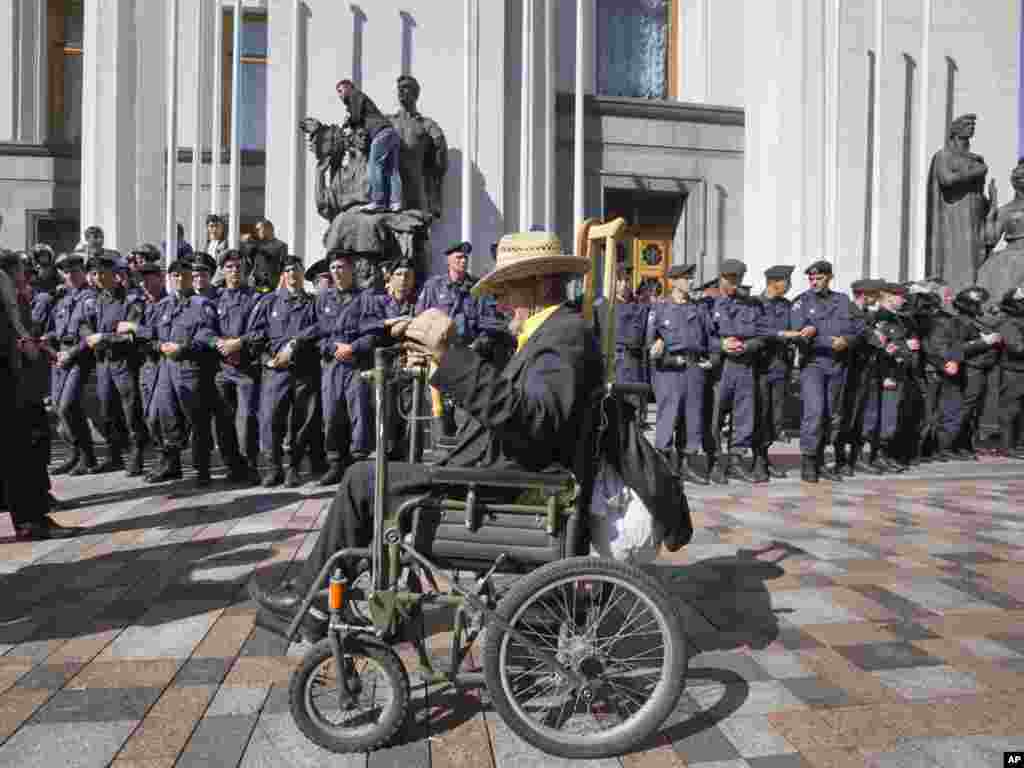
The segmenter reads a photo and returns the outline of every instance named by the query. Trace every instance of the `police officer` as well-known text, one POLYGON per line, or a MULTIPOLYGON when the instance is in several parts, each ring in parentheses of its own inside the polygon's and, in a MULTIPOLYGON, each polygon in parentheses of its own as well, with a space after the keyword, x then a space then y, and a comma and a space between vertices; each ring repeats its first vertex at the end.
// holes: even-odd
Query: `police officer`
POLYGON ((874 331, 880 289, 884 281, 865 277, 850 284, 853 302, 864 320, 864 328, 859 339, 851 345, 850 360, 843 397, 841 423, 835 460, 834 471, 845 476, 852 476, 859 472, 876 475, 884 473, 884 467, 875 463, 872 456, 863 455, 864 444, 875 436, 879 417, 880 385, 877 377, 876 358, 880 345, 874 331), (865 423, 872 425, 866 430, 865 423))
POLYGON ((962 366, 964 351, 960 342, 959 321, 946 309, 952 305, 944 299, 948 291, 946 286, 929 281, 925 286, 929 291, 929 299, 917 299, 921 303, 920 324, 923 346, 925 393, 925 421, 921 446, 922 450, 932 449, 931 460, 943 462, 954 459, 951 449, 961 427, 963 406, 962 385, 962 366))
POLYGON ((715 410, 713 429, 716 438, 720 435, 725 413, 731 414, 731 445, 720 449, 713 476, 716 483, 724 483, 731 476, 750 482, 764 482, 768 477, 755 475, 753 461, 749 467, 744 465, 744 454, 753 455, 757 442, 756 428, 758 423, 757 365, 766 343, 766 338, 773 335, 767 324, 764 306, 759 300, 740 294, 739 287, 746 272, 746 265, 739 260, 727 259, 721 263, 719 271, 719 289, 721 294, 715 301, 710 322, 711 346, 722 351, 724 361, 715 410))
POLYGON ((832 264, 820 259, 805 270, 811 286, 794 301, 791 312, 792 332, 805 340, 806 348, 802 357, 801 382, 802 417, 800 438, 802 458, 801 479, 815 484, 821 476, 837 482, 843 477, 833 469, 824 466, 824 451, 827 443, 837 444, 842 420, 842 403, 851 346, 861 335, 865 326, 859 311, 847 296, 831 290, 832 264))
POLYGON ((317 297, 316 312, 320 328, 320 349, 322 360, 321 399, 323 406, 324 440, 329 468, 320 481, 323 486, 339 483, 348 465, 367 458, 373 447, 373 422, 369 388, 359 372, 371 366, 375 337, 369 330, 380 325, 376 321, 380 306, 379 297, 366 290, 361 291, 354 286, 354 254, 336 250, 327 257, 334 287, 317 297))
POLYGON ((74 475, 86 475, 96 464, 91 433, 85 415, 83 404, 84 389, 93 363, 92 355, 81 332, 88 304, 95 299, 95 293, 86 286, 84 258, 80 253, 64 254, 57 262, 58 269, 63 273, 66 287, 64 296, 57 304, 51 316, 47 334, 51 348, 57 352, 51 383, 51 398, 59 417, 63 432, 72 446, 72 452, 68 460, 54 469, 53 474, 70 473, 74 475))
MULTIPOLYGON (((647 384, 645 346, 647 319, 650 307, 637 301, 631 289, 629 273, 623 270, 619 273, 616 283, 617 305, 615 311, 616 330, 615 347, 615 364, 616 382, 624 384, 647 384)), ((644 412, 646 408, 646 397, 631 395, 628 399, 636 406, 636 417, 642 423, 644 412)))
POLYGON ((212 278, 217 269, 217 264, 212 256, 205 252, 194 252, 192 256, 193 277, 194 289, 197 294, 216 302, 220 289, 212 283, 212 278))
POLYGON ((241 482, 258 478, 259 452, 258 414, 260 387, 259 343, 251 331, 257 305, 263 296, 244 283, 241 253, 237 249, 222 251, 219 269, 225 280, 215 300, 221 335, 215 342, 220 360, 214 383, 215 387, 214 423, 219 451, 229 469, 228 478, 230 482, 241 482))
POLYGON ((97 394, 103 431, 109 447, 108 459, 93 469, 94 474, 123 469, 122 449, 126 431, 130 432, 134 451, 126 473, 130 476, 142 475, 145 447, 148 442, 148 433, 143 416, 142 399, 139 384, 139 361, 132 337, 116 330, 122 321, 138 324, 144 321, 145 300, 139 293, 130 292, 115 282, 113 271, 115 264, 109 253, 93 258, 98 268, 100 292, 85 320, 90 332, 85 341, 96 357, 97 394))
POLYGON ((312 443, 314 432, 320 430, 320 365, 317 343, 320 334, 314 298, 305 292, 302 261, 292 254, 284 260, 285 286, 264 297, 258 306, 251 333, 261 344, 263 365, 260 401, 260 442, 265 468, 262 483, 264 487, 273 487, 285 481, 283 466, 283 440, 290 434, 290 465, 286 482, 290 488, 301 486, 300 465, 312 443))
POLYGON ((791 301, 784 296, 790 290, 793 265, 777 265, 765 270, 766 287, 760 298, 764 306, 767 330, 771 331, 758 373, 761 426, 758 442, 758 454, 754 472, 760 480, 766 477, 785 478, 787 473, 770 462, 769 453, 770 446, 781 437, 784 427, 788 386, 792 365, 792 347, 786 334, 790 329, 790 315, 791 301))
MULTIPOLYGON (((437 308, 445 312, 455 322, 455 332, 464 344, 469 344, 474 340, 475 314, 477 307, 470 293, 476 279, 467 272, 468 257, 472 252, 472 246, 469 242, 463 241, 451 244, 445 252, 447 263, 447 272, 429 278, 425 283, 416 304, 416 315, 432 308, 437 308)), ((438 425, 440 432, 436 437, 440 439, 453 437, 457 427, 453 405, 443 402, 439 393, 434 392, 435 417, 439 417, 438 425)))
POLYGON ((60 277, 55 265, 55 255, 52 247, 44 243, 38 243, 31 248, 31 254, 35 270, 33 285, 34 291, 54 295, 60 285, 60 277))
POLYGON ((104 230, 97 225, 91 225, 84 230, 83 234, 82 249, 85 253, 87 257, 100 254, 104 250, 105 237, 104 230))
POLYGON ((690 300, 689 290, 695 264, 673 266, 668 273, 671 289, 668 302, 650 305, 646 324, 645 338, 653 368, 652 375, 657 411, 655 447, 669 458, 675 447, 679 468, 687 480, 703 485, 709 482, 696 465, 696 457, 703 439, 706 371, 712 366, 708 357, 710 332, 708 314, 700 304, 690 300))
POLYGON ((1024 287, 1019 286, 1005 293, 999 305, 1002 312, 999 333, 1003 339, 1002 376, 999 398, 1001 455, 1007 458, 1024 460, 1024 448, 1019 447, 1018 441, 1024 430, 1022 419, 1024 412, 1024 287))
POLYGON ((873 445, 873 465, 887 472, 903 472, 906 468, 898 459, 899 452, 895 442, 907 391, 907 380, 916 360, 915 355, 921 346, 901 314, 905 299, 905 288, 899 283, 883 282, 880 287, 879 307, 875 314, 874 331, 878 349, 876 354, 877 390, 877 417, 870 426, 875 429, 873 445))
POLYGON ((196 294, 192 286, 191 261, 178 260, 169 267, 168 272, 171 277, 172 292, 161 300, 147 320, 153 324, 146 337, 158 342, 162 357, 155 396, 155 408, 163 440, 164 461, 162 470, 147 477, 150 483, 182 478, 180 455, 191 429, 193 464, 197 472, 197 486, 204 487, 210 484, 211 424, 212 387, 217 364, 215 341, 221 334, 215 305, 207 299, 196 294))
POLYGON ((984 307, 990 296, 986 289, 972 285, 957 294, 954 301, 957 322, 958 340, 963 349, 962 396, 961 425, 952 449, 956 458, 977 460, 973 443, 978 421, 986 399, 990 371, 998 365, 1002 337, 982 322, 984 307))

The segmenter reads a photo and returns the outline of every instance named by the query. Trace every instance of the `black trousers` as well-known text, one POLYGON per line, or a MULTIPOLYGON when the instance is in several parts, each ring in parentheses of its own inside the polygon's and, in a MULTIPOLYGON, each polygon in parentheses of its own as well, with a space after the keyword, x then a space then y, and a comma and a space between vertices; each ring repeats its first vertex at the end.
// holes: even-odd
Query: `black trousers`
POLYGON ((7 465, 10 469, 6 478, 6 488, 8 507, 15 526, 41 521, 49 510, 48 494, 50 486, 47 467, 50 450, 50 430, 46 412, 42 403, 21 403, 16 409, 13 425, 17 434, 27 437, 27 441, 20 444, 18 450, 10 451, 10 459, 7 465))
POLYGON ((1004 368, 1001 382, 999 402, 1001 437, 1004 448, 1013 448, 1024 431, 1021 419, 1024 408, 1024 370, 1016 370, 1004 368))

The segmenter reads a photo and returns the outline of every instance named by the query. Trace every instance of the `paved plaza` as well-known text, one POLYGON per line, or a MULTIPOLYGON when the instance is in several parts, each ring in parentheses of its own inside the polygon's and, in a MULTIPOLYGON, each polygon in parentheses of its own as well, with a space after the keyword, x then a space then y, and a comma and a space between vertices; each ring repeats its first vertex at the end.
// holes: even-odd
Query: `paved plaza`
MULTIPOLYGON (((605 767, 795 768, 799 766, 998 766, 1006 749, 1024 747, 1024 463, 986 458, 979 462, 933 465, 902 477, 872 478, 808 487, 794 478, 758 487, 689 488, 697 532, 688 548, 659 560, 656 570, 680 601, 692 650, 686 694, 655 740, 622 759, 575 763, 605 767)), ((485 690, 428 688, 413 675, 416 705, 407 730, 394 746, 371 754, 344 756, 319 751, 298 732, 287 709, 287 679, 303 651, 256 627, 244 584, 254 570, 270 582, 283 577, 312 545, 332 494, 310 483, 296 490, 240 489, 218 482, 198 493, 189 481, 151 487, 120 474, 55 480, 55 494, 79 505, 56 516, 63 522, 90 526, 88 535, 66 542, 16 543, 6 514, 0 522, 3 604, 0 632, 0 766, 115 766, 119 768, 162 768, 172 766, 403 766, 567 766, 522 744, 487 706, 485 690)), ((437 631, 430 640, 439 649, 446 636, 437 631)))

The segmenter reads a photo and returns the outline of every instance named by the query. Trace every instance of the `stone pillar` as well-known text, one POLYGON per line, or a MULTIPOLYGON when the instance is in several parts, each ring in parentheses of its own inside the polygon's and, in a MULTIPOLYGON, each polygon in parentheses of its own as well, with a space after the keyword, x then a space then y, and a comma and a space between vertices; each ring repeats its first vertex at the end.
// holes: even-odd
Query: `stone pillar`
POLYGON ((135 199, 136 243, 150 242, 158 246, 162 237, 165 197, 164 179, 166 170, 165 135, 166 115, 166 49, 168 34, 166 13, 154 13, 147 2, 135 2, 135 17, 136 50, 146 52, 137 61, 139 86, 136 90, 134 127, 135 137, 135 199))
POLYGON ((0 5, 0 141, 40 144, 46 140, 49 109, 47 93, 48 86, 46 24, 46 4, 40 0, 8 0, 0 5))

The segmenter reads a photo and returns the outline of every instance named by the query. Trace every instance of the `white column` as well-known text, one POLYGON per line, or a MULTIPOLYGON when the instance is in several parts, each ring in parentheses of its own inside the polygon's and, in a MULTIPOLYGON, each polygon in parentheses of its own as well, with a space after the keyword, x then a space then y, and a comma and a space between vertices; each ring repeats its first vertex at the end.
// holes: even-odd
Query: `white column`
POLYGON ((300 56, 303 27, 303 12, 301 0, 294 0, 292 19, 292 33, 290 43, 290 59, 291 89, 289 127, 291 138, 288 144, 290 155, 290 168, 288 194, 288 217, 287 242, 291 243, 293 253, 302 254, 303 250, 299 234, 300 213, 299 208, 299 188, 302 166, 303 155, 301 151, 299 126, 301 107, 302 83, 302 61, 300 56))
POLYGON ((224 15, 221 0, 211 0, 215 16, 214 21, 214 43, 211 47, 213 51, 213 95, 211 115, 212 123, 211 158, 211 180, 210 211, 222 215, 220 187, 221 153, 223 145, 223 100, 222 96, 224 15))
POLYGON ((545 158, 543 183, 545 188, 545 229, 550 232, 557 232, 556 211, 556 150, 557 128, 556 101, 557 12, 555 0, 545 0, 545 119, 544 123, 545 145, 545 158))
POLYGON ((922 33, 919 63, 919 86, 917 116, 918 124, 916 182, 917 188, 914 221, 914 246, 912 252, 909 278, 914 279, 924 278, 926 263, 925 252, 927 196, 928 191, 927 172, 929 159, 928 132, 931 49, 932 0, 921 0, 921 25, 922 33))
POLYGON ((709 61, 709 0, 684 0, 678 17, 681 23, 680 35, 681 41, 679 61, 680 71, 680 101, 705 102, 709 99, 710 66, 709 61))
POLYGON ((527 231, 532 223, 533 213, 532 209, 533 197, 532 183, 534 176, 533 168, 535 167, 532 142, 534 117, 532 93, 533 69, 533 12, 535 0, 523 0, 521 83, 521 103, 520 118, 521 122, 520 167, 520 231, 527 231))
POLYGON ((166 129, 167 157, 165 183, 165 195, 164 240, 166 247, 165 256, 168 264, 177 257, 177 239, 175 201, 177 161, 178 69, 178 0, 168 0, 169 49, 168 47, 166 90, 168 107, 166 129))
POLYGON ((18 34, 18 4, 9 0, 0 4, 0 141, 14 141, 17 129, 17 110, 19 58, 17 44, 18 34))
POLYGON ((196 51, 192 63, 195 69, 194 86, 195 99, 193 118, 193 135, 191 177, 191 218, 190 237, 193 248, 198 251, 204 247, 201 237, 205 234, 201 210, 200 195, 203 146, 202 136, 204 124, 203 107, 205 103, 204 95, 205 53, 207 49, 205 38, 204 10, 202 0, 195 0, 194 39, 196 51))
POLYGON ((241 95, 241 37, 243 18, 242 0, 235 0, 233 21, 231 131, 229 213, 229 247, 237 248, 239 244, 240 228, 240 121, 241 111, 240 107, 241 95))
POLYGON ((826 116, 825 169, 826 186, 825 199, 825 221, 824 238, 829 259, 838 259, 839 247, 839 225, 838 202, 839 176, 839 126, 841 39, 841 21, 840 0, 829 0, 828 17, 828 49, 827 53, 828 75, 826 82, 825 112, 826 116))
POLYGON ((588 0, 576 0, 575 82, 574 107, 574 140, 573 205, 574 221, 573 236, 585 218, 585 175, 584 99, 586 84, 586 79, 589 69, 586 58, 589 19, 587 18, 586 7, 588 0))
POLYGON ((464 0, 463 7, 464 22, 463 29, 463 70, 464 104, 462 131, 461 224, 461 239, 472 243, 473 233, 473 171, 475 159, 474 145, 472 139, 473 116, 476 111, 476 103, 473 94, 472 83, 474 0, 464 0))
MULTIPOLYGON (((883 208, 881 199, 883 186, 881 181, 882 167, 882 97, 884 72, 885 24, 886 0, 874 0, 874 20, 875 82, 873 128, 872 208, 871 231, 871 252, 870 257, 871 277, 883 277, 880 236, 883 208)), ((885 275, 892 278, 896 275, 885 275)))

